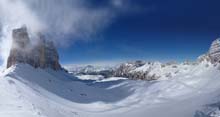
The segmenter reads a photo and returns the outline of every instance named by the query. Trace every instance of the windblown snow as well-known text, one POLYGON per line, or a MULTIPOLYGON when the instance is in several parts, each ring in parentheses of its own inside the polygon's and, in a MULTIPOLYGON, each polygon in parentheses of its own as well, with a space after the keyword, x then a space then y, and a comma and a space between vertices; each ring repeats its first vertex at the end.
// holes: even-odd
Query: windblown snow
POLYGON ((159 80, 155 81, 131 80, 124 78, 120 78, 114 77, 107 79, 90 80, 88 75, 86 79, 82 80, 63 71, 54 71, 50 69, 36 69, 26 64, 18 64, 1 72, 0 85, 0 117, 147 117, 194 117, 204 117, 207 115, 212 115, 217 117, 219 112, 218 105, 220 101, 220 72, 217 66, 205 61, 195 65, 180 64, 178 68, 181 72, 170 79, 159 80))

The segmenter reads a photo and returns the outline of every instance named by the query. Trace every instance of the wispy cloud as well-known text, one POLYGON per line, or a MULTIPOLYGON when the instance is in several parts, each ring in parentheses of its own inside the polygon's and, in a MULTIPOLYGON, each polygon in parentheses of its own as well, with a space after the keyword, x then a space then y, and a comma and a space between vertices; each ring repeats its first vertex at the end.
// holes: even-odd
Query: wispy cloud
POLYGON ((8 56, 11 44, 11 31, 13 28, 17 28, 25 24, 29 29, 31 34, 38 32, 42 32, 49 36, 51 40, 55 42, 56 44, 61 46, 65 46, 77 39, 88 39, 92 35, 96 34, 110 24, 114 18, 120 10, 124 9, 126 4, 126 0, 110 0, 111 5, 110 3, 104 7, 98 7, 100 8, 92 7, 88 7, 88 1, 84 0, 0 0, 0 20, 1 32, 0 43, 1 41, 0 53, 2 59, 6 61, 7 55, 8 56))

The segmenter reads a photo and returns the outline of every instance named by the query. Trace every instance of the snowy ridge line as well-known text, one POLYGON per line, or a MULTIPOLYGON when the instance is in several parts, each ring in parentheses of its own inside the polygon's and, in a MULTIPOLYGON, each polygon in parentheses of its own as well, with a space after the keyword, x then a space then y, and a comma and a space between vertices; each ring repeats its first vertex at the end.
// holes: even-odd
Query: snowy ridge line
MULTIPOLYGON (((18 117, 103 117, 146 117, 146 115, 153 117, 182 117, 211 117, 214 113, 216 117, 220 110, 215 108, 220 108, 219 102, 220 78, 218 56, 208 53, 198 58, 197 62, 186 62, 179 64, 173 62, 164 64, 157 62, 148 62, 138 61, 125 63, 117 67, 93 71, 93 67, 89 66, 89 69, 82 70, 93 74, 88 75, 84 74, 78 77, 73 74, 69 74, 62 70, 42 69, 33 67, 27 64, 23 64, 19 63, 14 65, 0 74, 1 77, 0 82, 0 116, 11 117, 13 113, 7 113, 12 111, 17 112, 18 117), (99 78, 97 73, 101 73, 103 77, 99 78), (2 105, 9 105, 3 107, 2 105), (83 78, 84 75, 88 76, 83 78)), ((211 51, 213 50, 218 52, 215 47, 211 47, 211 51)))

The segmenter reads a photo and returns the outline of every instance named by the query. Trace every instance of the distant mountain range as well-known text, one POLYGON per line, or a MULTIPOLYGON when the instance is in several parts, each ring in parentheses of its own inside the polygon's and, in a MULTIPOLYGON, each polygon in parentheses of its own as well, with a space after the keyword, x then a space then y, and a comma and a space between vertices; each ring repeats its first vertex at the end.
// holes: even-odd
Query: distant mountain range
POLYGON ((187 61, 179 64, 175 62, 162 63, 158 62, 152 62, 138 61, 123 63, 119 65, 113 67, 105 66, 94 66, 90 65, 84 66, 66 66, 66 69, 68 69, 68 71, 74 75, 100 75, 104 77, 104 78, 115 77, 123 77, 131 79, 151 80, 166 79, 172 78, 172 77, 182 73, 182 72, 187 71, 190 67, 195 66, 202 62, 206 61, 211 63, 214 64, 220 63, 220 39, 216 39, 212 43, 208 52, 198 57, 198 58, 199 59, 194 62, 189 62, 187 61))

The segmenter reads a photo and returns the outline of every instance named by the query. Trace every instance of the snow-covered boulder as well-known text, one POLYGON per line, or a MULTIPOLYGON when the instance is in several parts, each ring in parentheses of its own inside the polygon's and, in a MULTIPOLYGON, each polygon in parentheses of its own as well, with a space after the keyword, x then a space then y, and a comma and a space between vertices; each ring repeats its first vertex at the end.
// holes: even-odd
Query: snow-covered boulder
POLYGON ((14 29, 12 32, 12 45, 8 59, 7 64, 7 68, 8 68, 18 63, 26 63, 36 68, 38 67, 43 68, 51 68, 55 70, 57 70, 61 69, 61 67, 59 63, 59 58, 58 53, 52 41, 49 41, 45 39, 43 35, 38 34, 37 39, 35 44, 32 43, 28 33, 28 31, 26 27, 20 27, 22 28, 14 29))

